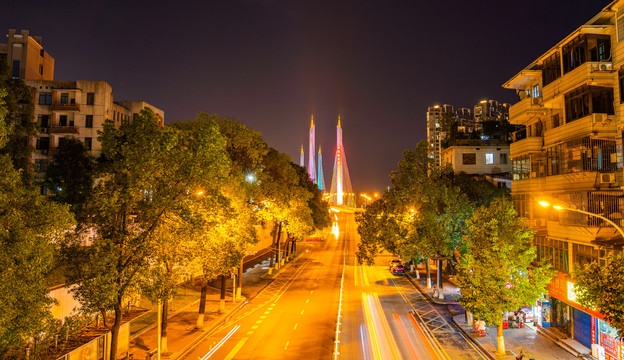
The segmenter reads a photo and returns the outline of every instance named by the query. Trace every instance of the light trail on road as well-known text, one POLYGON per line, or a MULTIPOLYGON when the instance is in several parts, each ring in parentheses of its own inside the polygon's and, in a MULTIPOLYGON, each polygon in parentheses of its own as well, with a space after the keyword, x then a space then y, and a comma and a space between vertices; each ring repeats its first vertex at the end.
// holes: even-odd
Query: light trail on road
POLYGON ((210 358, 215 352, 219 350, 222 345, 226 343, 229 339, 240 327, 240 325, 236 325, 233 329, 216 344, 214 348, 213 348, 205 355, 201 359, 201 360, 205 360, 210 358))

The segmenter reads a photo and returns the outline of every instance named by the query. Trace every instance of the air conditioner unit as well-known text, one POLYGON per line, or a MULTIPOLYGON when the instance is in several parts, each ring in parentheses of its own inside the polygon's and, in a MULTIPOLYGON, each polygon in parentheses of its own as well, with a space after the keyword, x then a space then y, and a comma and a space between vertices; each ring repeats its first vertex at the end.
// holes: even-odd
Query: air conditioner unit
POLYGON ((596 123, 601 122, 604 126, 606 122, 608 118, 607 119, 607 114, 601 113, 594 113, 593 116, 593 123, 596 123))
POLYGON ((41 129, 40 127, 40 133, 47 133, 45 134, 49 133, 50 129, 46 127, 42 127, 41 129))
POLYGON ((606 173, 602 174, 599 174, 599 180, 600 184, 611 184, 615 182, 615 174, 611 173, 606 173))
POLYGON ((535 226, 538 227, 542 227, 546 226, 546 220, 544 219, 535 219, 535 226))
POLYGON ((599 66, 599 70, 602 71, 611 71, 613 68, 613 64, 611 63, 601 63, 599 66))
POLYGON ((542 100, 542 98, 540 97, 534 97, 536 98, 532 98, 531 103, 533 105, 540 105, 542 100))
POLYGON ((41 150, 41 154, 44 155, 48 155, 48 151, 50 150, 41 150))

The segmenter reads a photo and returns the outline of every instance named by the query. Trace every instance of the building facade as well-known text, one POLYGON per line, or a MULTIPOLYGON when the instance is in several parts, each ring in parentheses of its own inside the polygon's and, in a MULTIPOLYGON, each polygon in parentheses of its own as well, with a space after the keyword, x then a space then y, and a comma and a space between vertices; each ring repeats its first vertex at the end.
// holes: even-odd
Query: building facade
POLYGON ((13 78, 18 78, 32 80, 53 80, 54 76, 54 59, 43 49, 42 42, 42 38, 38 36, 30 36, 29 30, 22 30, 19 35, 14 29, 9 29, 7 36, 8 44, 0 44, 0 57, 4 57, 10 69, 10 73, 13 78))
POLYGON ((536 202, 545 196, 573 208, 604 216, 622 227, 624 211, 622 141, 624 97, 624 0, 613 2, 587 22, 571 33, 508 81, 502 86, 516 91, 520 100, 509 109, 510 123, 525 127, 513 134, 513 141, 510 147, 513 177, 512 195, 519 215, 526 217, 536 232, 534 244, 537 248, 539 258, 549 260, 559 273, 549 286, 549 295, 540 301, 540 326, 557 328, 568 336, 589 348, 603 349, 607 359, 623 359, 624 347, 616 333, 600 313, 582 307, 576 302, 572 277, 573 267, 595 261, 604 265, 606 256, 621 252, 624 241, 614 228, 595 216, 589 216, 573 211, 557 211, 542 207, 536 202))
POLYGON ((34 118, 36 122, 37 134, 31 141, 31 145, 35 148, 32 158, 35 172, 42 174, 46 171, 50 160, 65 137, 74 137, 80 139, 92 155, 99 156, 102 146, 98 140, 98 131, 103 130, 104 122, 110 118, 118 127, 122 121, 129 121, 145 107, 151 108, 159 119, 160 124, 164 126, 164 112, 157 108, 143 101, 114 101, 111 85, 104 81, 61 81, 25 80, 26 84, 32 88, 35 104, 34 118))

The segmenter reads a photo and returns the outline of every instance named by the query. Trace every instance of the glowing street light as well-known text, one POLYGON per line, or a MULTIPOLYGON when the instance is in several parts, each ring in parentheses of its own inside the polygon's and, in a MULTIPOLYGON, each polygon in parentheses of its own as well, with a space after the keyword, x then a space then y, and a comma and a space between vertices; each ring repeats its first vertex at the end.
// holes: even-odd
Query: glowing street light
POLYGON ((589 216, 593 216, 599 218, 613 226, 620 234, 624 239, 624 232, 621 227, 617 225, 609 219, 599 214, 597 214, 578 209, 578 208, 573 205, 569 204, 562 204, 554 199, 550 199, 546 200, 544 199, 542 200, 538 200, 539 204, 544 207, 548 207, 552 206, 555 210, 566 210, 581 213, 589 216))

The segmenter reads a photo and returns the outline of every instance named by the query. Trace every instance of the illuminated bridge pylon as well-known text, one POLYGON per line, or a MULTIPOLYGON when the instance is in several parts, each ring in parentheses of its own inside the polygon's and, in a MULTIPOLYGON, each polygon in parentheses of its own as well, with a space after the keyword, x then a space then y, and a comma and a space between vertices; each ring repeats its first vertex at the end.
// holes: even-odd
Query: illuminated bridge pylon
POLYGON ((352 207, 356 207, 355 195, 353 191, 351 183, 346 159, 346 155, 342 140, 342 131, 340 117, 338 117, 337 132, 337 142, 330 194, 330 203, 337 205, 344 205, 352 207))

